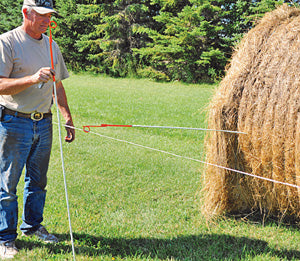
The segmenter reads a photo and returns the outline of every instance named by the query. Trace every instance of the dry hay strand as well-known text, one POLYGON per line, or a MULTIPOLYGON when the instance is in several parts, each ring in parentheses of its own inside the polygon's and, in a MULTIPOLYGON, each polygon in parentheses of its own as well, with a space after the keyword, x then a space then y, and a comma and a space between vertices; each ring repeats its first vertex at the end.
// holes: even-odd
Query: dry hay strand
MULTIPOLYGON (((231 63, 210 104, 208 122, 208 128, 212 129, 233 130, 248 133, 239 135, 220 132, 208 133, 205 144, 207 155, 207 162, 247 172, 256 175, 300 186, 300 73, 300 10, 283 5, 268 14, 252 29, 248 32, 239 45, 232 58, 231 63)), ((202 207, 202 212, 207 218, 224 213, 242 213, 246 211, 259 210, 263 213, 280 216, 288 215, 300 220, 300 190, 294 187, 278 184, 247 176, 212 166, 206 166, 204 178, 204 203, 202 207)))

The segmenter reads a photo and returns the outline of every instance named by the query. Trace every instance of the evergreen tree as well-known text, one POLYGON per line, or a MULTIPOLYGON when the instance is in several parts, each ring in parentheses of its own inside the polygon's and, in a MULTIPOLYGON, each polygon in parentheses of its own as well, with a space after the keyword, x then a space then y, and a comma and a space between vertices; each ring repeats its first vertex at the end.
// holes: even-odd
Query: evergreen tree
POLYGON ((191 0, 189 1, 180 1, 176 2, 164 1, 160 14, 153 18, 157 21, 165 26, 160 31, 154 30, 148 30, 145 28, 152 40, 147 47, 134 50, 143 57, 143 59, 148 61, 148 64, 152 71, 164 73, 170 80, 181 80, 189 82, 196 82, 208 77, 216 77, 219 71, 223 69, 226 63, 227 58, 223 50, 226 44, 221 33, 225 31, 222 22, 222 8, 221 1, 207 1, 191 0))
POLYGON ((56 19, 59 26, 54 30, 55 39, 59 44, 65 59, 68 65, 71 69, 76 71, 87 70, 89 67, 90 62, 88 58, 91 53, 100 48, 95 44, 91 45, 87 49, 85 42, 91 42, 91 40, 86 38, 86 36, 95 30, 95 25, 99 24, 101 19, 102 9, 105 1, 89 0, 56 0, 56 6, 59 11, 60 16, 56 19))
MULTIPOLYGON (((55 7, 62 17, 55 18, 59 25, 53 32, 55 41, 59 44, 69 68, 73 70, 91 70, 115 76, 135 75, 163 80, 179 80, 189 82, 198 82, 205 79, 216 79, 223 75, 225 66, 231 56, 233 48, 241 38, 253 25, 253 21, 262 16, 265 12, 273 10, 277 5, 286 2, 297 5, 300 1, 278 0, 226 0, 133 0, 56 0, 55 7)), ((12 1, 2 0, 0 4, 1 12, 0 34, 10 30, 22 24, 22 18, 21 9, 23 0, 12 1)))
POLYGON ((138 32, 134 29, 141 25, 146 25, 149 27, 153 27, 153 22, 150 13, 154 10, 150 8, 150 0, 138 1, 140 0, 130 1, 116 0, 110 4, 101 18, 101 22, 95 25, 95 31, 84 36, 84 41, 77 46, 90 49, 93 44, 97 45, 101 48, 90 53, 89 58, 90 61, 93 66, 92 69, 97 71, 106 73, 113 76, 125 76, 129 74, 135 74, 135 70, 137 65, 137 61, 132 52, 133 48, 142 48, 148 40, 147 35, 138 32))
POLYGON ((188 82, 196 82, 206 79, 204 78, 217 79, 223 75, 225 66, 231 56, 233 47, 240 39, 245 32, 251 28, 254 19, 265 12, 274 9, 276 4, 282 3, 282 1, 265 0, 259 1, 230 1, 218 0, 214 1, 202 0, 172 0, 153 0, 161 5, 161 12, 153 18, 164 26, 159 30, 152 30, 144 29, 152 40, 146 48, 134 49, 146 63, 149 67, 142 70, 143 74, 147 69, 149 76, 162 78, 161 74, 172 80, 182 80, 188 82))
POLYGON ((8 0, 1 0, 0 5, 0 15, 1 19, 0 26, 0 34, 1 34, 8 31, 13 29, 21 25, 22 25, 22 19, 23 21, 22 12, 22 8, 23 0, 18 0, 14 1, 8 0))

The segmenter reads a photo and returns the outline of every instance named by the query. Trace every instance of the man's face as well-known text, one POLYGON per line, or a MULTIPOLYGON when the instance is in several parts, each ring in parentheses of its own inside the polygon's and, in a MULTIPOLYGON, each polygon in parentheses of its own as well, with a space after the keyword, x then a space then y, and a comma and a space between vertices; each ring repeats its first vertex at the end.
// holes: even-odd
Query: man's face
POLYGON ((37 34, 41 34, 46 32, 50 22, 52 15, 51 13, 43 14, 39 14, 33 10, 28 14, 27 18, 29 25, 30 23, 30 28, 33 33, 37 34))

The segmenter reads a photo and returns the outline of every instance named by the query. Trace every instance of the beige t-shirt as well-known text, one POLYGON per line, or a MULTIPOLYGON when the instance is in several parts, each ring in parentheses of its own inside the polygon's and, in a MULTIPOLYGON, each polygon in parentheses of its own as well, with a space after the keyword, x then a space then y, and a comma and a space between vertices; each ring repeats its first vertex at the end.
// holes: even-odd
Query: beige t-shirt
MULTIPOLYGON (((51 67, 50 48, 48 36, 42 35, 42 40, 37 40, 31 37, 20 27, 15 29, 4 34, 0 35, 0 76, 8 78, 20 78, 35 74, 41 67, 51 67)), ((39 89, 39 84, 33 85, 21 92, 15 95, 0 95, 0 104, 10 109, 26 113, 30 113, 36 111, 45 113, 50 111, 52 103, 53 82, 50 80, 39 89)), ((57 82, 61 81, 69 77, 68 72, 61 53, 57 44, 53 41, 52 45, 54 66, 56 73, 55 77, 57 82)))

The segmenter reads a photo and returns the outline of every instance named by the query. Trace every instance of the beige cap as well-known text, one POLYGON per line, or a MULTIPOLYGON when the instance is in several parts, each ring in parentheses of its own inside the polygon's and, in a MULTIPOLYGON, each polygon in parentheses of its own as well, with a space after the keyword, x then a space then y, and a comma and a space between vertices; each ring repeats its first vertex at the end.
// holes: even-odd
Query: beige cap
POLYGON ((33 10, 40 14, 54 13, 58 14, 57 13, 53 8, 53 1, 51 0, 24 0, 23 6, 29 6, 33 8, 33 10))

